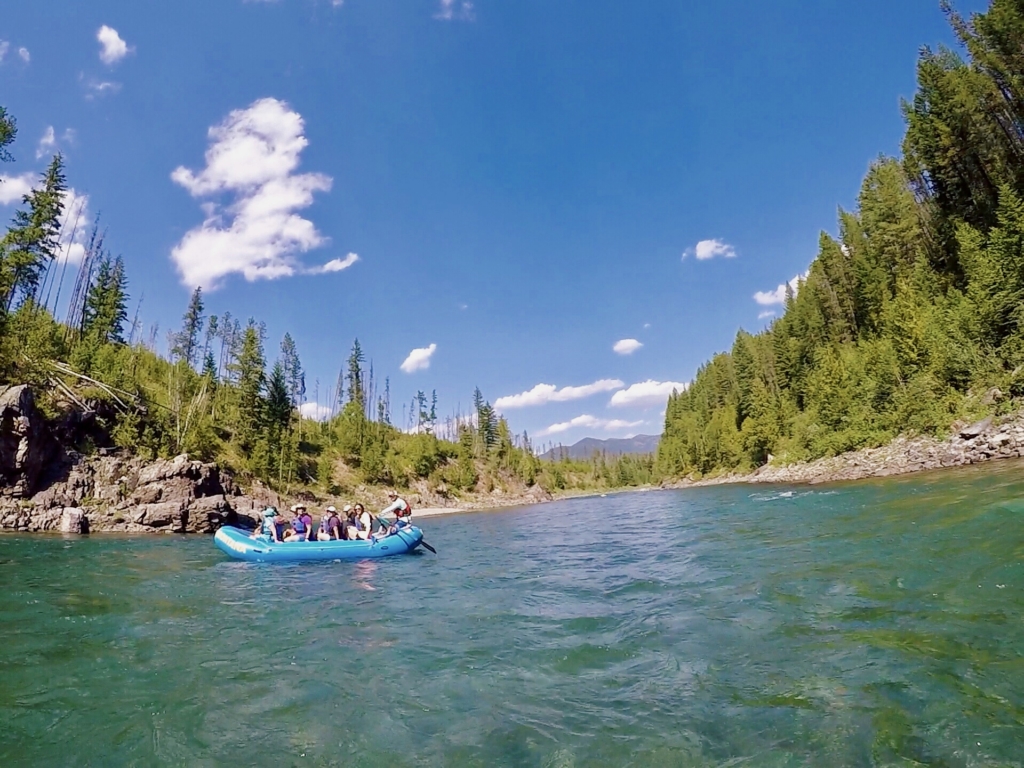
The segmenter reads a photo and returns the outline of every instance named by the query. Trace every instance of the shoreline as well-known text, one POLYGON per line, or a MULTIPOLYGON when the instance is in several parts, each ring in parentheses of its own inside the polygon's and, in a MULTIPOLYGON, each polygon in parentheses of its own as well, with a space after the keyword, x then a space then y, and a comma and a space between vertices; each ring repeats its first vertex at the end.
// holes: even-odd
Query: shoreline
POLYGON ((471 502, 454 507, 414 510, 414 516, 427 517, 481 512, 531 506, 541 503, 576 498, 598 497, 611 494, 747 484, 810 485, 897 476, 972 465, 1005 459, 1024 457, 1024 409, 1015 413, 999 417, 991 416, 971 424, 957 423, 945 438, 901 435, 882 446, 860 449, 829 457, 783 465, 767 464, 751 472, 741 473, 734 472, 698 479, 685 478, 664 482, 656 486, 644 486, 600 491, 559 494, 543 499, 525 496, 505 500, 500 506, 491 504, 475 505, 471 502))
POLYGON ((675 489, 730 484, 785 484, 810 485, 904 475, 918 472, 966 466, 1002 459, 1024 457, 1024 410, 1001 417, 990 416, 972 424, 957 423, 947 437, 941 439, 929 436, 899 436, 882 446, 855 450, 834 456, 785 465, 767 464, 749 473, 727 473, 719 476, 695 479, 684 479, 663 483, 662 488, 675 489))

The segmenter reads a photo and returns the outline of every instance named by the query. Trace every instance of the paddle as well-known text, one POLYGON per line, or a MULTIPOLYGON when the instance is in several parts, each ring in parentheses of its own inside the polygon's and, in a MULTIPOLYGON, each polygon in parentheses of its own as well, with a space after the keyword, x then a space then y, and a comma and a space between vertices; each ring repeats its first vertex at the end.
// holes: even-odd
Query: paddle
MULTIPOLYGON (((436 549, 434 548, 421 538, 420 544, 425 548, 431 552, 436 555, 437 553, 436 549)), ((378 515, 377 516, 377 520, 383 525, 390 530, 391 525, 385 519, 378 515)), ((396 529, 396 533, 401 530, 400 529, 396 529)))

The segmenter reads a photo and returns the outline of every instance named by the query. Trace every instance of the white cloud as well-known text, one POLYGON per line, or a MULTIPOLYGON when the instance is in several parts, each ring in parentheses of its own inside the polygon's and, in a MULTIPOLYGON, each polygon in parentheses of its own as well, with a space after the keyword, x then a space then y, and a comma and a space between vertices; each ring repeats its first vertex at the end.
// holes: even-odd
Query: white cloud
POLYGON ((699 241, 695 247, 685 251, 682 258, 684 259, 692 255, 698 260, 707 260, 717 257, 732 258, 736 257, 737 253, 734 247, 719 239, 711 239, 699 241))
POLYGON ((466 0, 440 0, 439 9, 433 18, 446 21, 455 20, 460 20, 471 21, 474 17, 474 4, 466 0))
POLYGON ((627 421, 616 419, 602 419, 585 414, 567 421, 553 424, 537 433, 537 437, 542 437, 561 433, 573 428, 580 428, 599 429, 610 432, 634 427, 642 425, 644 421, 627 421))
POLYGON ((646 406, 662 404, 673 391, 682 392, 687 388, 687 384, 673 381, 660 382, 652 380, 648 380, 644 382, 637 383, 615 393, 608 404, 615 407, 640 406, 646 406))
POLYGON ((417 348, 412 350, 400 367, 403 372, 410 374, 420 370, 424 370, 429 368, 431 359, 437 348, 436 343, 431 343, 428 347, 422 348, 417 348))
POLYGON ((804 274, 795 276, 788 284, 780 284, 774 291, 759 291, 755 293, 753 297, 756 302, 763 306, 768 306, 785 303, 787 285, 792 288, 794 295, 798 292, 800 283, 807 278, 808 273, 806 271, 804 274))
POLYGON ((88 208, 89 196, 71 188, 66 193, 64 199, 64 210, 62 226, 59 240, 60 246, 60 254, 57 260, 59 264, 65 261, 71 264, 80 264, 84 259, 91 222, 88 208))
POLYGON ((32 189, 37 180, 35 174, 28 172, 15 176, 0 175, 0 205, 7 205, 20 202, 24 195, 28 194, 32 189))
POLYGON ((35 155, 37 160, 50 153, 56 147, 56 139, 53 126, 48 126, 40 140, 35 155))
POLYGON ((551 402, 565 402, 585 398, 598 393, 612 391, 623 387, 625 382, 615 379, 603 379, 587 385, 574 387, 568 386, 560 389, 553 385, 541 383, 529 390, 515 395, 501 397, 496 400, 494 407, 499 410, 506 410, 525 407, 541 406, 551 402))
POLYGON ((209 129, 210 146, 205 154, 206 167, 198 173, 179 166, 171 175, 172 180, 186 189, 195 198, 232 194, 235 199, 221 211, 214 201, 204 202, 205 221, 184 235, 171 254, 185 284, 215 290, 222 278, 234 273, 242 274, 248 281, 279 278, 307 272, 339 271, 354 263, 353 254, 314 269, 303 267, 296 256, 328 242, 312 223, 295 212, 312 205, 314 192, 329 191, 333 179, 320 173, 295 173, 303 149, 307 146, 303 118, 283 101, 264 97, 244 109, 232 111, 223 122, 209 129))
POLYGON ((642 347, 642 343, 635 339, 622 339, 615 343, 613 347, 613 351, 621 355, 630 355, 642 347))
POLYGON ((86 90, 86 100, 92 100, 110 93, 117 93, 121 88, 121 84, 117 82, 107 81, 100 81, 93 77, 87 77, 81 72, 78 79, 86 90))
POLYGON ((18 55, 24 63, 29 63, 31 58, 30 53, 28 49, 24 47, 20 47, 18 50, 18 55))
POLYGON ((359 256, 354 253, 349 253, 344 259, 340 258, 336 258, 318 267, 310 269, 309 272, 314 274, 340 272, 350 267, 359 260, 359 256))
POLYGON ((776 316, 776 312, 772 310, 767 310, 759 313, 758 315, 758 319, 764 319, 776 316))
POLYGON ((331 408, 325 405, 321 405, 313 402, 310 402, 300 405, 298 410, 303 417, 320 422, 327 421, 331 416, 331 408))
POLYGON ((113 65, 120 61, 135 50, 134 46, 129 46, 120 36, 116 29, 103 24, 98 31, 96 37, 101 46, 99 57, 104 64, 113 65))
POLYGON ((2 64, 5 57, 9 49, 10 45, 9 41, 0 40, 0 64, 2 64))
POLYGON ((643 324, 643 327, 645 330, 651 328, 651 323, 648 322, 643 324))

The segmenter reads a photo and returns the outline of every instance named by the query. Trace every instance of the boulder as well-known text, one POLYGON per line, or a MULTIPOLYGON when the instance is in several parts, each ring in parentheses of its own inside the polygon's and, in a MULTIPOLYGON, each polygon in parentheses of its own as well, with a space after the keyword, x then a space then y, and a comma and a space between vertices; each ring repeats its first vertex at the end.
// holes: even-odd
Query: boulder
POLYGON ((162 502, 158 503, 141 505, 134 511, 131 517, 133 523, 155 528, 163 528, 175 524, 181 524, 183 508, 181 504, 176 502, 162 502))
POLYGON ((987 391, 981 400, 981 404, 988 406, 993 405, 1001 401, 1004 397, 1003 393, 998 387, 993 387, 987 391))
POLYGON ((0 389, 0 495, 16 498, 24 498, 32 495, 43 468, 52 455, 54 446, 43 417, 36 407, 31 389, 24 384, 0 389))
POLYGON ((83 509, 75 507, 64 507, 61 513, 60 524, 60 529, 62 533, 85 534, 89 532, 89 528, 88 519, 83 509))
POLYGON ((961 429, 959 433, 960 437, 967 439, 972 439, 977 437, 984 433, 993 424, 993 417, 989 416, 968 426, 961 429))

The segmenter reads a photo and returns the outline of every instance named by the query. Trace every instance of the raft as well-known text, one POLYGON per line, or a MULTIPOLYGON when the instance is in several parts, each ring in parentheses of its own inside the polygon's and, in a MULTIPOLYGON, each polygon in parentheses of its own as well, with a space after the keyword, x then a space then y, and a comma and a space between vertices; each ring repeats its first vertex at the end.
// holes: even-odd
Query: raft
POLYGON ((408 526, 400 529, 395 533, 382 539, 349 541, 345 540, 276 542, 261 536, 253 539, 248 531, 225 525, 217 531, 214 538, 216 546, 231 557, 252 562, 306 562, 378 558, 411 553, 421 544, 423 537, 422 531, 414 526, 408 526))

